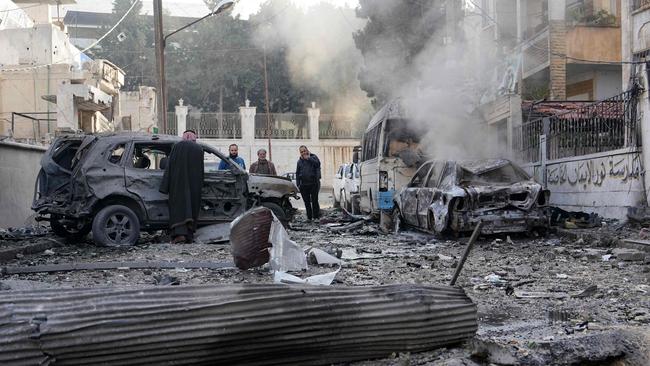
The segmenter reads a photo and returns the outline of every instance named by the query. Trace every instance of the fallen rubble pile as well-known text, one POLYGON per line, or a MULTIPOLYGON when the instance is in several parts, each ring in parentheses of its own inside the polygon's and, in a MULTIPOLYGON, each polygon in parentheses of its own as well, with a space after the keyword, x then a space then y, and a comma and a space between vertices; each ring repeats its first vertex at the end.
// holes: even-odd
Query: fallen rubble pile
POLYGON ((6 291, 0 299, 0 365, 94 364, 111 365, 157 365, 163 362, 179 365, 200 364, 301 364, 326 364, 383 357, 395 352, 420 352, 459 342, 473 336, 477 330, 477 309, 462 289, 456 287, 401 285, 366 287, 344 287, 267 285, 224 285, 215 286, 160 287, 123 289, 115 288, 24 291, 6 291))

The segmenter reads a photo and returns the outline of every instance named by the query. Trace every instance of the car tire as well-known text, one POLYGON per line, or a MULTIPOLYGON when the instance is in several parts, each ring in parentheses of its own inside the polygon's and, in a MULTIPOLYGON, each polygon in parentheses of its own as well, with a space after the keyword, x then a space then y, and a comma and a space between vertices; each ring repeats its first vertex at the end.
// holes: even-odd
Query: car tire
POLYGON ((355 215, 357 215, 361 213, 360 204, 360 196, 355 194, 351 197, 352 203, 351 201, 352 209, 351 213, 355 215))
POLYGON ((91 232, 92 227, 91 223, 80 223, 74 228, 69 225, 63 224, 60 217, 55 216, 50 219, 50 226, 52 230, 56 235, 67 239, 74 240, 80 240, 86 237, 87 234, 91 232))
POLYGON ((276 217, 282 224, 286 229, 288 226, 288 220, 287 215, 283 208, 279 205, 277 203, 271 202, 262 202, 262 206, 267 208, 271 210, 276 217))
POLYGON ((111 205, 101 209, 95 217, 92 224, 92 234, 94 242, 99 245, 106 246, 130 246, 135 245, 140 235, 140 223, 138 218, 134 212, 128 207, 121 205, 111 205))
POLYGON ((400 230, 404 227, 402 223, 400 210, 395 204, 395 206, 392 212, 393 234, 398 234, 400 230))

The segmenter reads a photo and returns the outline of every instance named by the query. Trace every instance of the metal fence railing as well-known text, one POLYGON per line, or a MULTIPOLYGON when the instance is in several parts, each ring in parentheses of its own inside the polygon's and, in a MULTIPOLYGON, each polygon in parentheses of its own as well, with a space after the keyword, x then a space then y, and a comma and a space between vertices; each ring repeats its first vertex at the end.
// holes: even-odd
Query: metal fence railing
POLYGON ((523 123, 521 127, 515 131, 516 143, 521 153, 521 158, 526 162, 535 162, 540 160, 540 135, 546 135, 546 158, 550 160, 609 151, 627 147, 637 147, 641 145, 641 141, 637 115, 637 88, 611 98, 561 113, 523 123))
POLYGON ((172 135, 177 135, 178 130, 177 123, 177 117, 175 113, 173 112, 167 112, 167 127, 166 131, 161 131, 162 133, 172 135))
POLYGON ((262 139, 268 138, 277 139, 310 139, 308 114, 282 113, 270 113, 270 126, 268 126, 267 114, 261 113, 255 115, 255 138, 262 139))
POLYGON ((49 135, 53 135, 56 129, 56 112, 11 112, 11 117, 10 121, 11 125, 11 135, 14 139, 21 140, 26 140, 41 141, 49 135))
POLYGON ((632 5, 632 10, 635 10, 643 8, 650 7, 650 0, 633 0, 632 5))
POLYGON ((200 138, 213 138, 238 139, 242 137, 241 125, 241 121, 239 113, 199 113, 195 114, 189 114, 187 117, 187 128, 195 130, 200 138))
POLYGON ((348 116, 342 115, 322 114, 319 118, 319 138, 324 139, 360 139, 359 132, 352 129, 356 124, 353 118, 348 116))

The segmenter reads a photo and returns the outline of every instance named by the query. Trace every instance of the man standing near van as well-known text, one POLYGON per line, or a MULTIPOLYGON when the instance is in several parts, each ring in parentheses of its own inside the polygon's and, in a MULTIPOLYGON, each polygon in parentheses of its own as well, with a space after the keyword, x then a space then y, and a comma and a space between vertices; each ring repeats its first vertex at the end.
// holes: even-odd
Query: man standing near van
POLYGON ((299 146, 300 158, 297 163, 296 172, 296 182, 304 202, 308 221, 320 218, 320 209, 318 200, 318 196, 320 188, 321 166, 319 159, 315 154, 310 153, 306 146, 299 146))

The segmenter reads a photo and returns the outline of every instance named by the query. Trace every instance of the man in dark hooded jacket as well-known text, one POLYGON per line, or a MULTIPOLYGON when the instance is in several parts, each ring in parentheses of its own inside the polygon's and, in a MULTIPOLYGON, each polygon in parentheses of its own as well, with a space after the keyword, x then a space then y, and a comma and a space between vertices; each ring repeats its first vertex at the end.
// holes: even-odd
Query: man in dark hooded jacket
POLYGON ((174 145, 168 159, 161 186, 159 191, 169 195, 170 226, 172 239, 172 243, 192 242, 197 223, 201 202, 201 193, 203 182, 204 166, 203 162, 204 152, 200 145, 196 143, 197 136, 194 131, 188 130, 183 133, 183 140, 174 145))

